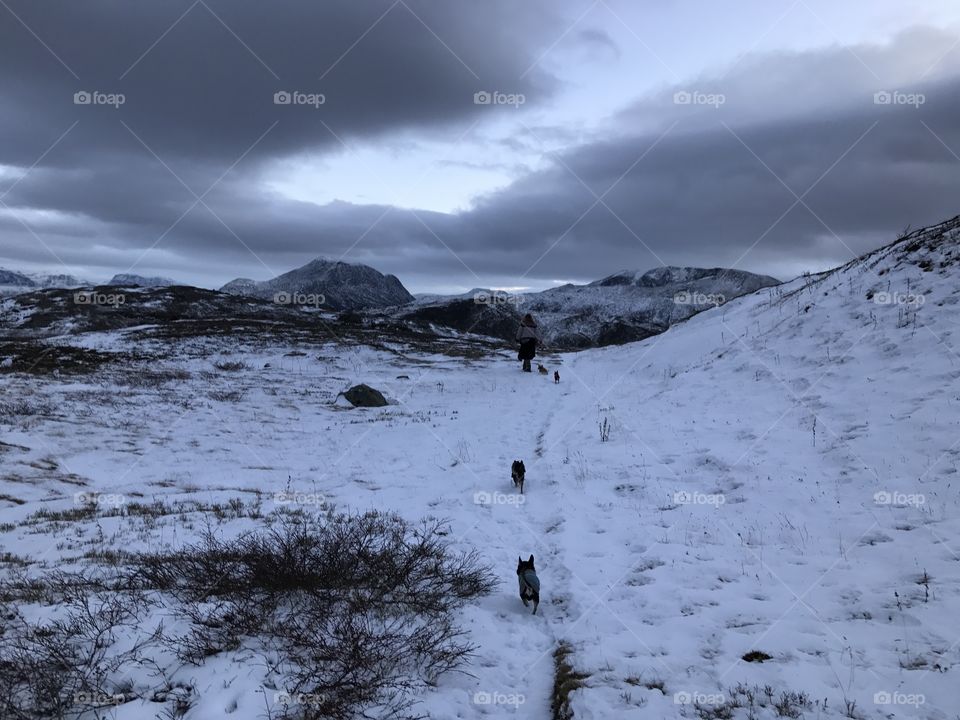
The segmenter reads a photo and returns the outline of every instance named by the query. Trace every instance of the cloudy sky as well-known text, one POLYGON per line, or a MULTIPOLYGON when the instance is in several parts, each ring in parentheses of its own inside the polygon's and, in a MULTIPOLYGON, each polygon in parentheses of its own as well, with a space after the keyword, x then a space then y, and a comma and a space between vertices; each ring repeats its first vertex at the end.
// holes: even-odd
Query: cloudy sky
POLYGON ((566 281, 589 281, 622 269, 650 269, 664 264, 735 267, 785 278, 838 264, 891 240, 906 226, 922 226, 960 213, 960 4, 934 0, 735 0, 197 0, 0 0, 0 266, 25 271, 69 272, 95 281, 130 271, 214 288, 235 277, 270 278, 319 256, 365 263, 396 275, 414 292, 459 292, 475 287, 542 288, 566 281))

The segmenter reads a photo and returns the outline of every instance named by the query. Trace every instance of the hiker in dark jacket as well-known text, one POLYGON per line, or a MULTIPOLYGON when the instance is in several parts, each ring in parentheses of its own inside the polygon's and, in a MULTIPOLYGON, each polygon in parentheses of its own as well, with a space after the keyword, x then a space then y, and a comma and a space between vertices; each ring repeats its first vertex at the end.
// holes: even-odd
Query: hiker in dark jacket
POLYGON ((516 338, 520 344, 518 359, 523 360, 523 371, 527 372, 531 372, 531 361, 536 355, 537 344, 542 341, 537 325, 532 316, 528 313, 523 318, 516 334, 516 338))

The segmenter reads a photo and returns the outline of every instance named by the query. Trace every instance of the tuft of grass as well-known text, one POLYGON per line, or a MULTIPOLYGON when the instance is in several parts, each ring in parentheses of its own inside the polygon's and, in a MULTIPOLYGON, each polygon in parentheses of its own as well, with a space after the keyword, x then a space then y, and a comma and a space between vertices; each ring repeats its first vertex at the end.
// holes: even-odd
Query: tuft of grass
POLYGON ((762 663, 773 658, 774 657, 762 651, 752 650, 741 657, 746 662, 751 662, 762 663))
POLYGON ((649 690, 657 690, 666 696, 665 683, 662 679, 656 677, 646 680, 639 676, 628 676, 624 681, 632 686, 643 687, 649 690))
POLYGON ((248 369, 248 365, 242 361, 219 361, 214 364, 215 368, 223 372, 239 372, 248 369))
POLYGON ((560 642, 553 653, 554 663, 554 681, 551 696, 551 717, 555 720, 569 720, 575 716, 570 705, 570 696, 576 690, 584 687, 584 683, 591 675, 587 673, 579 673, 575 671, 569 659, 573 652, 572 646, 565 642, 560 642))
POLYGON ((222 402, 238 402, 242 400, 244 396, 244 390, 230 390, 228 391, 211 391, 208 395, 209 398, 215 401, 222 402))

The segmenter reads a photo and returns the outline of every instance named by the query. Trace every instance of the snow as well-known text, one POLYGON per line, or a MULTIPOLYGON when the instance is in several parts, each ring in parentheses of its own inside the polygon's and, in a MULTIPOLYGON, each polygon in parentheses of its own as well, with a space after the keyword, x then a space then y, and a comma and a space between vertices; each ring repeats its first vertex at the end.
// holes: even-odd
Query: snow
MULTIPOLYGON (((954 718, 960 701, 959 671, 960 523, 956 483, 960 446, 960 362, 955 311, 959 289, 954 244, 926 252, 938 269, 930 273, 892 253, 731 301, 637 344, 539 358, 562 379, 521 373, 511 353, 475 360, 326 345, 303 357, 287 357, 290 346, 254 349, 233 338, 180 347, 162 366, 187 370, 191 377, 157 387, 119 386, 104 378, 54 381, 0 374, 2 396, 49 402, 53 409, 42 417, 0 420, 0 496, 0 537, 3 548, 46 564, 72 566, 86 546, 153 550, 194 542, 212 517, 194 504, 261 499, 265 514, 277 505, 277 492, 322 499, 342 510, 387 509, 415 520, 428 515, 447 518, 457 547, 478 549, 502 577, 500 589, 468 608, 463 619, 479 649, 470 666, 423 690, 417 711, 434 718, 550 717, 554 649, 569 642, 573 667, 589 676, 571 698, 577 719, 698 717, 688 699, 708 705, 728 699, 737 684, 806 693, 816 705, 804 717, 845 718, 845 703, 855 703, 854 717, 954 718), (151 522, 123 515, 72 522, 67 532, 51 523, 22 524, 37 508, 69 509, 80 490, 123 504, 161 499, 184 509, 151 522), (534 554, 543 593, 537 617, 516 597, 516 557, 534 554), (384 392, 392 405, 374 410, 334 407, 336 394, 361 381, 384 392), (518 457, 527 463, 526 495, 514 496, 509 464, 518 457), (244 360, 248 369, 224 374, 212 366, 219 359, 244 360), (753 649, 773 656, 761 664, 740 660, 753 649), (240 391, 239 402, 214 400, 216 391, 240 391), (599 439, 604 419, 610 428, 609 441, 599 439)), ((264 665, 241 651, 213 656, 202 667, 168 665, 171 678, 195 685, 198 699, 184 718, 263 718, 277 691, 264 686, 264 665)), ((153 717, 161 706, 135 699, 110 711, 119 719, 153 717)), ((259 520, 244 516, 216 520, 219 533, 232 534, 258 527, 259 520)), ((125 336, 107 333, 86 344, 120 348, 125 336)), ((136 689, 151 687, 149 672, 130 669, 136 689)))

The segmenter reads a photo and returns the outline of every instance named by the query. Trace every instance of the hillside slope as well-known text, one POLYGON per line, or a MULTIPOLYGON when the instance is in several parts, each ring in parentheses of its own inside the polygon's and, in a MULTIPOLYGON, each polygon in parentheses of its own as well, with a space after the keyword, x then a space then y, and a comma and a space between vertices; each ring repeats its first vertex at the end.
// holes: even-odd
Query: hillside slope
MULTIPOLYGON (((211 532, 226 538, 273 525, 289 513, 377 509, 449 520, 444 535, 462 550, 477 550, 503 581, 499 590, 467 608, 462 617, 476 650, 472 666, 414 688, 418 713, 434 718, 552 717, 551 702, 567 699, 577 718, 817 719, 902 717, 949 720, 959 706, 960 508, 956 485, 960 454, 960 348, 956 311, 960 300, 960 218, 907 237, 837 270, 754 293, 706 311, 639 343, 542 358, 562 381, 521 373, 512 353, 491 350, 467 358, 305 335, 290 343, 257 332, 145 342, 137 329, 83 335, 84 347, 130 353, 129 365, 75 379, 0 372, 1 397, 23 399, 0 404, 0 546, 17 550, 2 571, 19 565, 31 573, 116 562, 119 551, 183 547, 211 532), (516 556, 535 554, 543 599, 536 617, 517 598, 516 556), (391 405, 369 410, 340 409, 336 394, 360 381, 384 391, 391 405), (516 457, 527 461, 526 494, 515 496, 508 469, 516 457), (103 499, 78 507, 77 491, 103 499), (577 681, 556 662, 558 648, 577 681)), ((164 675, 138 665, 113 678, 126 691, 115 717, 129 720, 175 710, 171 688, 190 688, 183 720, 223 716, 251 720, 275 713, 288 678, 253 641, 239 648, 217 648, 197 665, 184 665, 161 648, 148 648, 164 675)), ((135 630, 177 629, 175 621, 159 610, 142 618, 135 630)), ((41 597, 24 604, 33 615, 53 612, 41 597)))

